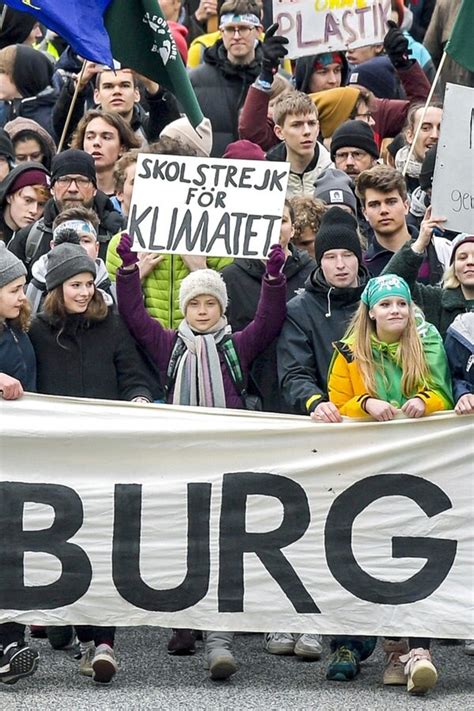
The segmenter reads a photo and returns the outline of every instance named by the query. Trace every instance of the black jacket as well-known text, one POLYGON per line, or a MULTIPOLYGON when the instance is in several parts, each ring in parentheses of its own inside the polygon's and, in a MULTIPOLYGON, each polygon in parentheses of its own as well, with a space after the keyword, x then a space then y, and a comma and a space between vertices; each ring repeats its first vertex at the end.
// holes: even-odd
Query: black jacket
POLYGON ((189 72, 189 76, 203 114, 210 120, 213 132, 213 145, 211 156, 218 157, 222 156, 228 144, 239 139, 238 124, 238 114, 243 105, 250 85, 255 81, 261 70, 262 52, 260 44, 256 48, 255 58, 249 65, 240 65, 231 63, 227 57, 227 52, 221 39, 214 44, 204 51, 204 63, 189 72))
POLYGON ((10 321, 6 321, 4 325, 0 327, 0 372, 4 373, 20 381, 25 391, 36 392, 36 366, 35 355, 29 338, 27 334, 15 327, 14 322, 10 321))
MULTIPOLYGON (((222 276, 226 284, 229 301, 227 316, 233 332, 242 330, 254 319, 259 299, 262 279, 265 272, 265 266, 260 260, 244 259, 235 259, 233 263, 222 270, 222 276)), ((276 363, 276 342, 273 342, 263 353, 254 360, 250 373, 249 391, 253 393, 253 385, 262 398, 264 410, 272 412, 284 412, 284 406, 279 393, 276 363)), ((291 299, 304 287, 304 283, 315 266, 315 262, 306 252, 297 250, 293 245, 289 245, 291 254, 286 261, 283 271, 287 280, 287 302, 291 299)))
MULTIPOLYGON (((50 250, 50 242, 52 238, 52 224, 59 212, 54 199, 50 199, 46 204, 43 216, 36 222, 17 231, 8 245, 8 249, 26 264, 28 271, 28 279, 31 275, 31 267, 39 258, 50 250), (41 230, 42 234, 35 253, 31 259, 27 258, 26 249, 28 237, 32 229, 37 228, 41 230)), ((124 217, 114 209, 112 202, 103 192, 97 191, 94 200, 93 208, 99 217, 100 222, 98 231, 99 251, 99 256, 105 261, 108 244, 112 236, 121 231, 124 226, 124 217)))
POLYGON ((8 107, 6 114, 6 122, 11 121, 19 117, 31 119, 35 121, 43 127, 49 134, 53 134, 52 114, 58 97, 57 91, 53 87, 48 86, 36 95, 20 99, 16 99, 10 102, 6 102, 8 107))
POLYGON ((369 277, 367 270, 362 265, 359 270, 359 286, 352 288, 335 288, 328 285, 320 268, 316 268, 307 280, 304 291, 293 299, 288 305, 287 316, 277 346, 278 375, 281 392, 288 413, 307 414, 313 410, 319 402, 327 400, 327 374, 333 351, 333 343, 343 337, 350 320, 359 304, 361 294, 369 277), (307 401, 314 396, 316 397, 307 407, 307 401))
POLYGON ((150 384, 134 342, 127 329, 119 317, 110 311, 103 321, 88 322, 82 315, 71 315, 67 317, 65 324, 49 317, 45 312, 41 313, 33 320, 29 334, 37 358, 37 388, 40 393, 62 396, 82 397, 121 400, 129 400, 141 395, 152 401, 150 384))
MULTIPOLYGON (((385 268, 395 253, 381 246, 373 234, 373 238, 367 250, 363 256, 364 263, 372 276, 379 276, 385 268)), ((439 284, 443 275, 444 267, 438 259, 435 247, 430 243, 419 271, 417 279, 420 283, 435 285, 439 284)), ((407 228, 410 235, 411 240, 416 239, 418 235, 418 230, 413 224, 407 224, 407 228)))

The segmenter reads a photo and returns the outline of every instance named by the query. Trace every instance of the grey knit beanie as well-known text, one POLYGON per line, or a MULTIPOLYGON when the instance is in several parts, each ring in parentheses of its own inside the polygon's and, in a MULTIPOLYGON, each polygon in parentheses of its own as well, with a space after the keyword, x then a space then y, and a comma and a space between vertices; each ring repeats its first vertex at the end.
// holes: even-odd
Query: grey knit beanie
POLYGON ((90 258, 82 247, 78 245, 69 243, 64 243, 54 248, 48 253, 47 270, 45 279, 47 291, 50 291, 63 283, 68 279, 78 274, 85 272, 91 273, 95 279, 96 273, 96 267, 94 261, 90 258))
POLYGON ((27 274, 26 268, 20 259, 7 249, 5 243, 0 240, 0 288, 10 283, 18 278, 27 274))
POLYGON ((199 269, 186 276, 181 283, 179 294, 179 307, 184 315, 188 302, 198 296, 204 294, 209 294, 215 297, 220 304, 223 315, 227 309, 228 299, 226 286, 219 272, 211 269, 199 269))

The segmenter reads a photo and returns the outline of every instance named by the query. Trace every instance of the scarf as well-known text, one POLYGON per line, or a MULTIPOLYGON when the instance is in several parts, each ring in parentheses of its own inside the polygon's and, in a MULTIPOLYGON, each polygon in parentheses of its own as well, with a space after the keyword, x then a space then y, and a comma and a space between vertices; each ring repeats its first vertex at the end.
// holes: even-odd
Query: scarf
MULTIPOLYGON (((395 157, 395 166, 398 171, 402 172, 407 161, 408 155, 410 149, 410 145, 406 145, 401 148, 397 153, 395 157)), ((408 167, 406 173, 410 177, 419 179, 420 174, 422 166, 422 162, 417 161, 413 153, 408 163, 408 167)))
POLYGON ((190 327, 186 320, 182 320, 178 328, 178 337, 184 342, 186 349, 178 365, 173 395, 173 404, 180 405, 215 407, 226 407, 226 401, 222 373, 217 346, 231 331, 226 318, 221 316, 215 327, 205 334, 196 334, 190 327))

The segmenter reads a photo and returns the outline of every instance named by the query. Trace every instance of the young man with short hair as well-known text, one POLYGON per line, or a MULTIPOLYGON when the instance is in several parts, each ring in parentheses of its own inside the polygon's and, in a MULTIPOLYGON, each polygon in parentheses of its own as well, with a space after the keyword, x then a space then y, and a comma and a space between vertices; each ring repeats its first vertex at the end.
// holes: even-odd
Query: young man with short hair
MULTIPOLYGON (((144 85, 148 107, 148 114, 141 105, 137 77, 131 69, 105 69, 100 65, 88 61, 81 80, 80 88, 72 114, 65 142, 66 146, 71 136, 85 112, 88 86, 95 78, 94 101, 101 110, 120 114, 144 144, 157 140, 161 131, 169 122, 179 118, 180 114, 176 100, 173 94, 149 79, 140 76, 140 81, 144 85)), ((61 135, 65 121, 79 76, 64 82, 52 114, 52 121, 57 140, 61 135)))
POLYGON ((302 195, 312 196, 316 178, 328 167, 334 167, 327 149, 317 141, 319 133, 319 125, 317 108, 307 94, 300 92, 293 92, 284 96, 276 102, 273 110, 274 128, 275 134, 283 142, 267 152, 267 160, 286 161, 290 162, 290 171, 287 192, 287 196, 302 195))
MULTIPOLYGON (((369 170, 364 171, 356 178, 356 193, 361 202, 364 216, 373 230, 373 238, 364 256, 364 263, 373 276, 378 276, 388 263, 393 255, 409 240, 417 237, 418 231, 406 222, 409 206, 406 184, 402 174, 389 166, 377 165, 369 170)), ((448 256, 449 246, 446 239, 436 238, 437 242, 433 245, 419 271, 418 280, 424 283, 437 284, 441 279, 448 256)))

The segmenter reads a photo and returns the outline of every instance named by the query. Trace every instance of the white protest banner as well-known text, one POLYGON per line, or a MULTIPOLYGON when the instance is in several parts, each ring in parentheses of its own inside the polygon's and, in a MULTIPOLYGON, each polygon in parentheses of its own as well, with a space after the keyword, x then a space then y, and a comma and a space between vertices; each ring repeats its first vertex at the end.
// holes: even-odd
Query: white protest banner
POLYGON ((387 423, 347 421, 340 424, 316 424, 308 418, 199 408, 127 404, 26 395, 21 401, 1 402, 0 563, 0 620, 42 624, 157 625, 203 629, 305 632, 474 638, 474 548, 472 463, 474 418, 445 413, 417 420, 400 419, 387 423))
POLYGON ((382 43, 387 30, 387 22, 390 18, 391 0, 273 0, 273 11, 274 21, 279 23, 278 34, 289 38, 288 56, 292 58, 354 48, 382 43))
POLYGON ((134 251, 200 255, 218 257, 234 257, 265 258, 271 245, 278 243, 289 170, 289 163, 267 161, 251 161, 159 155, 140 154, 138 158, 128 228, 134 251))
POLYGON ((432 215, 446 217, 445 228, 458 232, 474 233, 474 88, 448 83, 445 92, 442 121, 437 150, 432 192, 432 215))

